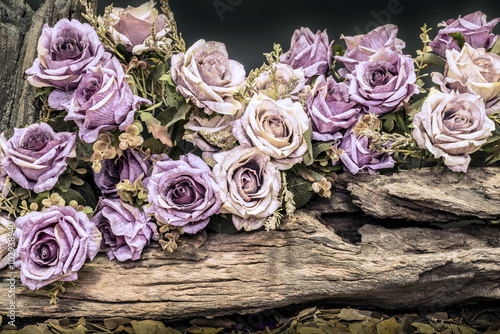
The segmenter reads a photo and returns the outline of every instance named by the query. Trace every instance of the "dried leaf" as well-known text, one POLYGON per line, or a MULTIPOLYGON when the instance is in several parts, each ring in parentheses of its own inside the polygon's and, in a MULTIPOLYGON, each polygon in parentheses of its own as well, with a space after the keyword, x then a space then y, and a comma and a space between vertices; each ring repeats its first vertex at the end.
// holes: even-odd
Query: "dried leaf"
POLYGON ((104 326, 109 330, 113 330, 120 326, 121 325, 129 324, 131 323, 131 319, 126 318, 122 317, 115 317, 113 318, 105 319, 104 322, 104 326))
POLYGON ((391 318, 380 322, 377 326, 377 333, 380 334, 401 334, 402 332, 400 324, 397 322, 395 318, 391 318))
POLYGON ((416 322, 411 325, 416 328, 417 328, 417 332, 415 333, 428 334, 435 334, 436 332, 436 330, 431 326, 430 325, 416 322))
POLYGON ((364 320, 367 316, 361 313, 357 310, 356 309, 352 309, 346 308, 348 309, 342 309, 339 315, 338 316, 341 320, 350 321, 359 321, 364 320))
POLYGON ((150 320, 136 321, 135 320, 131 322, 135 334, 168 334, 167 328, 165 326, 162 322, 150 320))

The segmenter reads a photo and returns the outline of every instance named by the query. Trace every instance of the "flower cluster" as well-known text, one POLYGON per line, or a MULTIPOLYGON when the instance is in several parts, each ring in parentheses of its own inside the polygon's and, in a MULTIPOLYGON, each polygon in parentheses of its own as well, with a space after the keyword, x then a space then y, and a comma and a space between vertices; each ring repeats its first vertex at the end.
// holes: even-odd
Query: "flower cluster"
MULTIPOLYGON (((247 73, 243 65, 230 57, 223 42, 200 40, 186 49, 166 0, 161 0, 161 14, 151 0, 137 8, 107 8, 104 15, 96 18, 87 2, 83 1, 89 23, 63 19, 52 27, 44 26, 38 45, 38 57, 26 72, 47 112, 38 123, 14 130, 10 138, 0 134, 0 215, 3 226, 15 219, 17 243, 16 266, 20 268, 22 283, 33 290, 55 282, 75 280, 86 259, 92 260, 100 250, 112 260, 136 261, 150 243, 157 241, 165 250, 174 251, 178 237, 222 225, 246 231, 277 228, 283 215, 290 216, 314 194, 330 198, 337 173, 381 173, 414 165, 413 159, 442 162, 455 172, 466 172, 475 151, 482 150, 483 165, 500 160, 499 136, 494 123, 500 124, 500 70, 499 41, 491 31, 499 19, 488 22, 480 11, 445 23, 433 42, 425 25, 420 36, 424 46, 415 59, 404 53, 405 43, 397 37, 398 27, 388 24, 358 36, 342 36, 336 45, 324 30, 315 33, 308 28, 296 29, 285 53, 278 44, 266 57, 266 64, 247 73), (427 90, 423 79, 427 65, 444 63, 443 71, 431 74, 436 87, 427 90)), ((4 257, 5 239, 0 239, 0 255, 4 257)))

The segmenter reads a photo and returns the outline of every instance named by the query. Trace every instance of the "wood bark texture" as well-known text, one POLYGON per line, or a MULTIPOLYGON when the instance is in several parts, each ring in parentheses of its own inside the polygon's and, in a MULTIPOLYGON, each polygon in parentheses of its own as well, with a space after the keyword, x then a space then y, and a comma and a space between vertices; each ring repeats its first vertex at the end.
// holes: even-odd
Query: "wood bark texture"
MULTIPOLYGON (((498 190, 500 176, 495 168, 481 168, 461 177, 448 171, 427 169, 404 172, 393 176, 341 176, 332 199, 314 201, 304 209, 298 210, 293 218, 286 219, 276 231, 260 231, 230 235, 202 233, 185 239, 173 254, 166 253, 157 246, 150 247, 139 262, 110 262, 103 253, 81 269, 76 286, 67 289, 56 306, 50 306, 44 289, 34 292, 19 286, 16 291, 16 309, 18 317, 72 317, 105 318, 117 316, 170 320, 202 316, 215 316, 236 313, 249 313, 299 303, 335 303, 393 309, 435 308, 478 301, 500 301, 500 228, 485 221, 495 221, 500 218, 498 190), (425 222, 428 218, 417 216, 417 212, 438 218, 429 221, 454 222, 464 226, 442 228, 425 222)), ((3 271, 0 295, 8 294, 7 273, 3 271)))

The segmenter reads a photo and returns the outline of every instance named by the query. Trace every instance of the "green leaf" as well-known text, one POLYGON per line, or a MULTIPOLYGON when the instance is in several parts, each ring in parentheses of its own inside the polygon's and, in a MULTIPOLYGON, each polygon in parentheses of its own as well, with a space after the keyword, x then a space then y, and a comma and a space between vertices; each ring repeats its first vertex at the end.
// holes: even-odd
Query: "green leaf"
POLYGON ((406 124, 400 111, 399 111, 395 113, 395 121, 398 127, 406 133, 410 132, 406 124))
POLYGON ((346 50, 343 46, 339 44, 334 44, 332 48, 334 57, 335 56, 342 56, 344 55, 346 50))
POLYGON ((500 55, 500 38, 497 38, 496 42, 495 43, 492 48, 491 48, 489 52, 491 52, 495 54, 500 55))
MULTIPOLYGON (((423 63, 421 64, 426 65, 444 67, 446 63, 442 58, 435 54, 430 53, 426 53, 423 57, 423 63)), ((416 57, 415 60, 419 65, 422 61, 422 55, 416 57)))
POLYGON ((313 155, 314 159, 315 159, 322 153, 330 149, 336 142, 336 140, 332 140, 334 141, 325 142, 321 142, 315 143, 312 145, 313 155))
POLYGON ((71 180, 71 183, 75 185, 80 186, 84 184, 84 181, 78 177, 76 176, 72 176, 70 180, 71 180))
POLYGON ((88 204, 81 194, 74 190, 74 189, 69 188, 64 192, 60 190, 56 190, 57 193, 65 200, 66 204, 67 205, 73 200, 77 201, 79 205, 87 206, 88 204))
POLYGON ((44 95, 49 95, 56 89, 53 87, 44 87, 36 89, 35 97, 38 97, 44 95))
POLYGON ((73 121, 64 121, 64 118, 68 115, 65 113, 62 114, 57 116, 47 122, 48 125, 52 127, 52 129, 56 132, 65 132, 69 131, 74 128, 76 128, 76 123, 73 121))
POLYGON ((152 154, 161 154, 163 151, 165 146, 158 140, 152 137, 147 139, 146 139, 142 145, 142 149, 144 150, 149 149, 152 154))
POLYGON ((311 121, 309 121, 309 126, 307 130, 303 133, 303 137, 306 142, 308 150, 305 154, 303 160, 304 164, 308 165, 312 165, 314 162, 313 156, 312 139, 312 128, 311 121))
POLYGON ((449 33, 448 35, 453 38, 460 48, 461 50, 466 42, 464 37, 461 32, 456 32, 454 33, 449 33))
POLYGON ((74 187, 74 190, 78 192, 85 200, 87 206, 89 206, 93 208, 97 207, 97 199, 94 191, 89 183, 90 182, 84 182, 84 184, 80 186, 76 187, 74 187))
POLYGON ((164 126, 171 120, 172 120, 174 115, 176 114, 177 110, 175 107, 169 107, 165 109, 156 116, 156 119, 164 126))
POLYGON ((396 115, 395 113, 388 113, 379 118, 383 121, 383 124, 382 129, 386 132, 390 132, 393 130, 395 121, 396 115))
MULTIPOLYGON (((163 104, 162 100, 161 102, 159 102, 151 106, 146 109, 142 110, 139 110, 140 113, 141 111, 141 116, 143 115, 142 113, 146 113, 146 112, 154 110, 163 104)), ((140 118, 144 121, 142 118, 142 117, 140 118)))
POLYGON ((181 120, 185 120, 187 117, 192 106, 188 104, 183 104, 177 111, 173 117, 173 118, 164 126, 168 128, 171 126, 175 123, 181 120))
POLYGON ((235 234, 239 232, 234 225, 231 218, 231 215, 224 216, 222 215, 215 215, 211 216, 209 224, 207 225, 207 229, 214 232, 221 234, 235 234))
POLYGON ((414 110, 418 112, 421 111, 423 104, 427 97, 423 97, 425 98, 420 99, 412 104, 411 103, 411 108, 414 110))
POLYGON ((43 200, 49 198, 50 194, 50 191, 45 191, 41 193, 35 198, 35 203, 40 207, 44 206, 41 203, 43 200))
POLYGON ((310 199, 313 196, 314 192, 312 188, 312 183, 293 173, 287 173, 286 180, 287 178, 287 186, 288 190, 292 192, 294 196, 294 200, 297 208, 299 208, 306 204, 310 199))

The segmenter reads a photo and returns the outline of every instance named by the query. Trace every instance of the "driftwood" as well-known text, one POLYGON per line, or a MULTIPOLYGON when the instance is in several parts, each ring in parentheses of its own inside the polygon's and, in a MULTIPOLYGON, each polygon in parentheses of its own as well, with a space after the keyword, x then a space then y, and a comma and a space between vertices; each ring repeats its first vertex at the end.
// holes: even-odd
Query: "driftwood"
MULTIPOLYGON (((322 302, 369 306, 388 309, 436 308, 459 303, 500 300, 500 229, 493 224, 500 219, 500 176, 495 168, 472 169, 467 175, 454 174, 444 169, 423 169, 387 176, 378 176, 341 174, 333 189, 332 200, 316 199, 283 223, 278 230, 226 235, 201 233, 184 239, 179 249, 172 254, 164 252, 157 246, 151 246, 138 262, 111 262, 102 254, 81 269, 76 287, 69 287, 56 306, 50 306, 46 290, 32 292, 16 283, 16 317, 75 317, 104 318, 119 316, 139 318, 178 319, 199 316, 214 316, 235 313, 247 313, 299 303, 322 302)), ((26 82, 24 72, 35 58, 37 41, 44 23, 52 25, 62 17, 79 18, 79 6, 76 0, 48 0, 35 12, 19 0, 0 0, 0 78, 0 130, 28 124, 37 119, 33 88, 26 82)), ((7 301, 9 272, 0 270, 0 300, 7 301)))
MULTIPOLYGON (((385 215, 402 219, 417 216, 407 212, 450 212, 453 219, 467 220, 480 217, 487 221, 499 219, 496 188, 500 183, 500 177, 494 168, 474 169, 460 179, 449 171, 420 169, 391 176, 347 176, 340 179, 332 199, 315 201, 284 222, 278 230, 227 235, 202 233, 184 240, 180 248, 171 255, 154 246, 146 251, 141 261, 120 263, 110 261, 103 255, 82 267, 76 287, 69 287, 56 306, 48 306, 47 290, 32 292, 21 286, 16 291, 17 316, 88 317, 98 318, 117 316, 140 318, 176 319, 200 316, 214 316, 235 313, 246 313, 298 303, 325 302, 379 307, 384 309, 435 308, 453 304, 477 301, 500 301, 500 228, 484 223, 443 229, 427 224, 421 227, 404 227, 423 223, 379 218, 385 215), (467 197, 467 203, 441 200, 444 195, 451 197, 460 188, 470 189, 471 196, 467 197), (363 187, 372 187, 371 198, 364 198, 363 187), (399 193, 391 194, 391 187, 398 180, 399 193), (423 192, 406 193, 404 189, 419 189, 423 192), (375 216, 366 215, 359 208, 370 210, 375 216), (473 211, 477 207, 484 207, 475 217, 473 211), (402 194, 413 197, 407 201, 402 194), (375 210, 371 202, 378 203, 375 210)), ((5 280, 0 286, 0 295, 6 295, 8 286, 5 280)))

